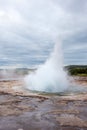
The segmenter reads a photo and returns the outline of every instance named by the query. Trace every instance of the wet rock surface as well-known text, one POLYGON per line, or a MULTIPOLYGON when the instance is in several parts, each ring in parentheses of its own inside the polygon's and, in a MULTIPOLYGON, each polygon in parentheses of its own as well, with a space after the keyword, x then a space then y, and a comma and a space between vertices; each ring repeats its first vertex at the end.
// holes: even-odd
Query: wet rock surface
MULTIPOLYGON (((3 80, 5 81, 0 81, 0 130, 49 130, 87 130, 87 93, 69 94, 60 96, 58 95, 43 94, 39 93, 34 93, 26 90, 24 86, 23 80, 3 80)), ((86 85, 86 80, 85 83, 86 85)))

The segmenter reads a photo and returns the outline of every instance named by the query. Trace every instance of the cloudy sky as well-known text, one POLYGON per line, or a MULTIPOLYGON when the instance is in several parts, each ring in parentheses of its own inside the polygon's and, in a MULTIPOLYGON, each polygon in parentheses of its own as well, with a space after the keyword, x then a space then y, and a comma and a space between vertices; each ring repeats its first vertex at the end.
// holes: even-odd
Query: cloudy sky
POLYGON ((16 63, 20 64, 25 61, 22 59, 28 60, 34 64, 34 62, 37 63, 39 58, 39 63, 45 61, 53 47, 53 46, 58 39, 61 39, 63 46, 64 60, 64 64, 87 64, 87 0, 0 0, 0 57, 1 61, 0 65, 8 65, 7 61, 14 64, 16 63), (33 61, 30 60, 33 59, 33 61))

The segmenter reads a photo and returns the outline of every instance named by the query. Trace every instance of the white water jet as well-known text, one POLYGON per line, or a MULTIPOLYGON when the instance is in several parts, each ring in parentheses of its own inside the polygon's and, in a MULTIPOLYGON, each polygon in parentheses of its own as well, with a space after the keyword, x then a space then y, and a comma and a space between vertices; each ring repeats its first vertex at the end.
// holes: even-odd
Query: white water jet
POLYGON ((54 50, 49 58, 40 68, 36 70, 37 71, 30 74, 31 75, 26 76, 24 80, 25 80, 26 86, 29 90, 41 91, 46 92, 52 92, 50 93, 58 92, 62 92, 67 89, 68 85, 67 74, 64 70, 63 67, 62 53, 61 46, 61 44, 59 43, 55 45, 54 50))

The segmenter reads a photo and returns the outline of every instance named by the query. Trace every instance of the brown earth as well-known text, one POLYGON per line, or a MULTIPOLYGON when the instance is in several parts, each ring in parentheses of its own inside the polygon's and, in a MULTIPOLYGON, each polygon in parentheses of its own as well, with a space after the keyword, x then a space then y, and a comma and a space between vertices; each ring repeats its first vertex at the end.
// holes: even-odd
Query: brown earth
MULTIPOLYGON (((78 93, 76 94, 72 93, 64 95, 47 94, 35 93, 34 91, 34 93, 25 89, 25 85, 22 78, 18 80, 1 80, 0 83, 0 130, 49 130, 87 130, 87 94, 86 92, 82 93, 78 93)), ((71 81, 71 83, 76 83, 79 85, 81 85, 87 87, 87 78, 78 77, 74 77, 71 81)))

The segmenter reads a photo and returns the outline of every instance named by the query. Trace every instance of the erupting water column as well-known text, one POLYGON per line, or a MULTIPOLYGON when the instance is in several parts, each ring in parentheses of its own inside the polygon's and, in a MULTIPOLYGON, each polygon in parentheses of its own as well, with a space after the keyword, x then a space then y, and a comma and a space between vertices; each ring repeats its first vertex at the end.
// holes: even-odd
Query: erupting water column
POLYGON ((54 93, 55 92, 62 92, 67 89, 68 85, 67 74, 64 70, 63 68, 62 55, 61 44, 59 43, 55 45, 54 50, 51 55, 49 59, 46 61, 44 65, 42 65, 39 69, 38 68, 36 72, 32 73, 29 75, 25 77, 26 87, 31 90, 39 91, 48 92, 54 93))

